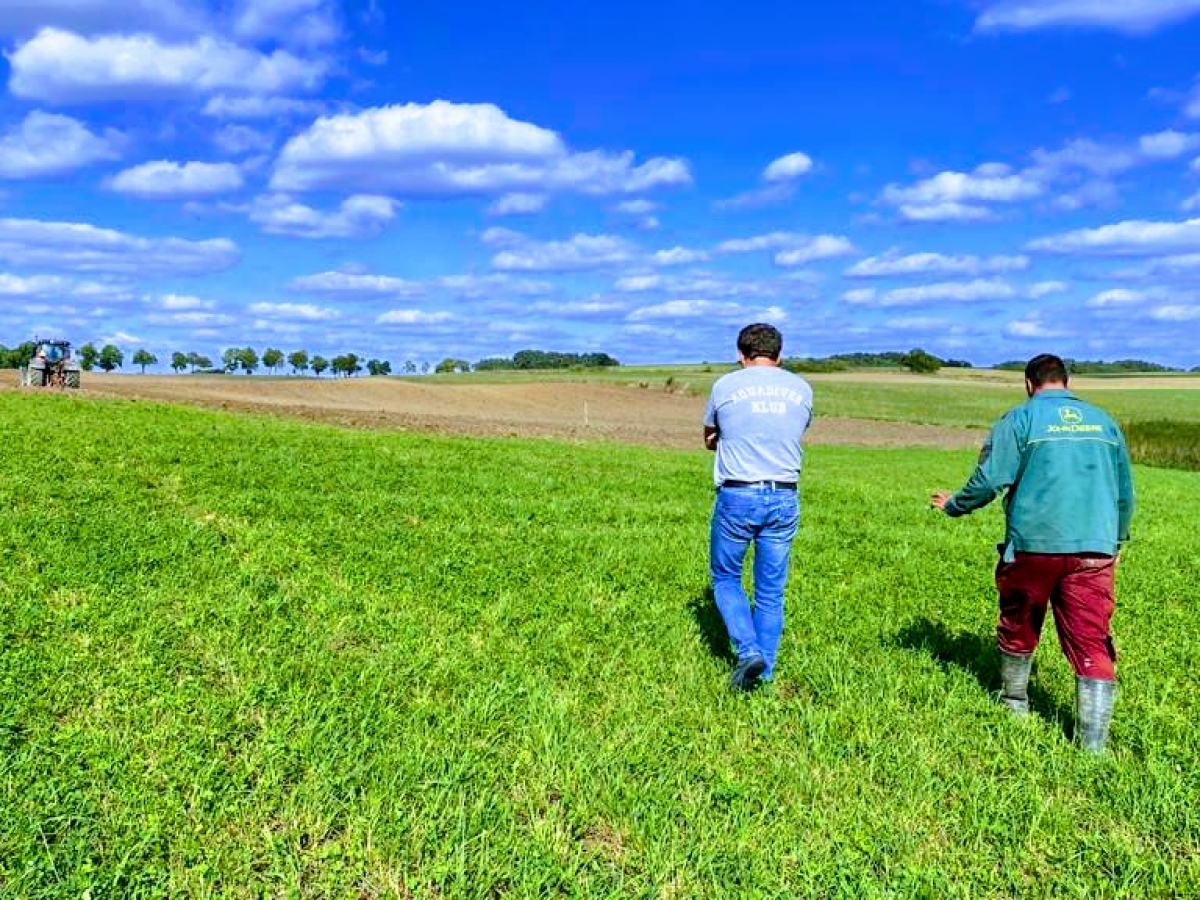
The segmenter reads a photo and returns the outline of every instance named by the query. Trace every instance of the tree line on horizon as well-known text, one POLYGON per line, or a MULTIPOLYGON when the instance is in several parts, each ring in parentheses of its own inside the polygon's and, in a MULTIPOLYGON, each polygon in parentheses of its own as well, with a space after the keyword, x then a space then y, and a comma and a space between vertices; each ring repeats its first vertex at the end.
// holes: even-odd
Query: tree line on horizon
MULTIPOLYGON (((218 366, 210 357, 197 352, 172 352, 168 366, 178 374, 187 371, 193 374, 252 374, 262 367, 274 375, 286 363, 294 376, 311 372, 319 378, 328 370, 333 376, 352 377, 364 371, 371 376, 441 373, 618 367, 622 363, 607 353, 570 353, 525 349, 507 357, 487 357, 474 363, 449 356, 437 363, 406 361, 395 374, 389 361, 372 358, 365 361, 353 352, 327 358, 301 349, 287 354, 277 348, 267 348, 260 354, 252 347, 231 347, 224 350, 218 366)), ((823 357, 785 357, 782 366, 799 373, 826 373, 865 368, 903 368, 916 373, 931 374, 943 368, 974 368, 970 361, 938 357, 918 348, 905 353, 896 351, 839 353, 823 357)), ((1137 359, 1104 360, 1076 360, 1068 358, 1064 360, 1072 374, 1104 374, 1200 372, 1200 365, 1188 370, 1137 359)), ((125 352, 111 342, 98 347, 91 341, 74 350, 82 370, 111 372, 124 366, 125 352)), ((11 349, 0 343, 0 369, 18 369, 27 366, 37 346, 35 341, 25 341, 11 349)), ((129 359, 144 374, 147 367, 159 364, 158 356, 141 347, 129 359)), ((1013 360, 994 365, 993 369, 1023 371, 1026 361, 1013 360)))

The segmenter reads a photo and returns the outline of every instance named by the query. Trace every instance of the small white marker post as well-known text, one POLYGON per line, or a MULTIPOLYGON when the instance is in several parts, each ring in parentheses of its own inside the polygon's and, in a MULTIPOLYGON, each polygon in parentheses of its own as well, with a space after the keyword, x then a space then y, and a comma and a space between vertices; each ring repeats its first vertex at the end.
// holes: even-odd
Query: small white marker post
POLYGON ((589 420, 589 408, 588 403, 586 400, 584 403, 584 423, 585 427, 588 427, 590 423, 589 420))

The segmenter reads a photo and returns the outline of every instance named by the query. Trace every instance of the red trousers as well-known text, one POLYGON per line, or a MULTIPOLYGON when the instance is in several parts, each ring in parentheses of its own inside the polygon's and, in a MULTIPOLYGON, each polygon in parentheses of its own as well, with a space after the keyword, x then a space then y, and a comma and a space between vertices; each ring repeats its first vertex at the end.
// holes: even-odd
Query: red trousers
POLYGON ((1112 556, 1017 553, 1015 561, 998 563, 995 577, 999 595, 1000 614, 997 635, 1000 649, 1008 654, 1031 655, 1038 645, 1047 607, 1051 606, 1061 647, 1077 676, 1112 681, 1115 677, 1116 650, 1111 637, 1110 625, 1114 607, 1114 576, 1116 560, 1112 556))

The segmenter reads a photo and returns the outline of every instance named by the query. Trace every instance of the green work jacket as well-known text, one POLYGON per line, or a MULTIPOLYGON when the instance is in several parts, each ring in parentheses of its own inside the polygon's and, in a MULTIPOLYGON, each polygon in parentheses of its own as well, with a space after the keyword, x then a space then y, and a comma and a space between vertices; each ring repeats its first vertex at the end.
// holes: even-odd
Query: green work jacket
POLYGON ((1114 555, 1128 538, 1136 501, 1127 446, 1121 430, 1108 414, 1064 389, 1042 389, 1023 404, 1010 410, 996 423, 982 449, 978 465, 964 487, 945 504, 945 513, 958 517, 989 504, 997 495, 1005 494, 1006 532, 1002 552, 1010 562, 1016 552, 1068 554, 1087 553, 1114 555))

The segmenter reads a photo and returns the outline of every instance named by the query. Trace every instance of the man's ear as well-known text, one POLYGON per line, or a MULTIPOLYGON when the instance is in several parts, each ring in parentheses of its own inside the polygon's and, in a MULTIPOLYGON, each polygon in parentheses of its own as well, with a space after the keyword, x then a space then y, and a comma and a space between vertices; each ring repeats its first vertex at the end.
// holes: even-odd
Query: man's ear
POLYGON ((1032 382, 1029 378, 1025 378, 1024 382, 1026 391, 1028 397, 1032 397, 1035 392, 1035 388, 1032 382))

